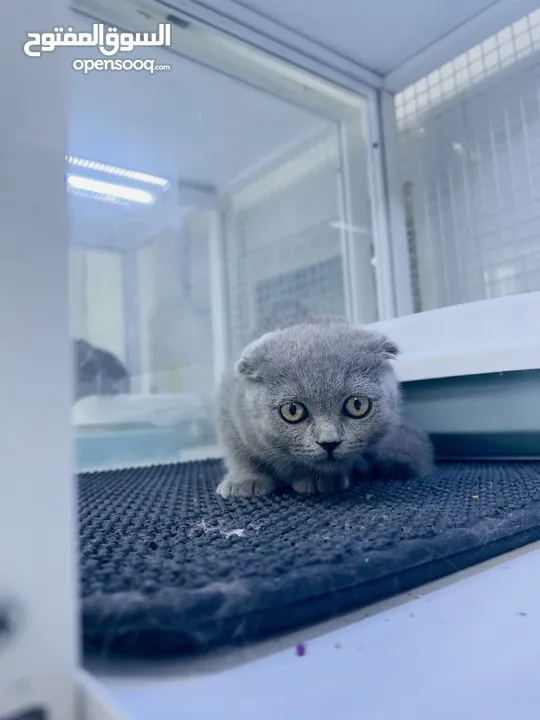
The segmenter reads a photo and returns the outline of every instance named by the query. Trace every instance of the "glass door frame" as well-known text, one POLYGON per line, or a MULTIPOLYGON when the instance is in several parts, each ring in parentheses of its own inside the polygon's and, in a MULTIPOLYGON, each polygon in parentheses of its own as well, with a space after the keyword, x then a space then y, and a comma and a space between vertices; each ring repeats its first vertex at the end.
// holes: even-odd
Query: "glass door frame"
MULTIPOLYGON (((173 25, 171 54, 190 60, 334 121, 338 125, 341 174, 339 189, 342 218, 340 233, 344 272, 345 311, 351 321, 361 323, 376 317, 386 320, 396 316, 393 263, 392 259, 393 233, 399 227, 390 220, 387 201, 386 152, 381 119, 381 92, 351 74, 351 67, 339 72, 317 61, 309 62, 310 69, 306 70, 275 57, 270 48, 256 49, 228 33, 232 28, 222 31, 189 14, 189 26, 184 29, 173 25), (355 197, 359 188, 352 187, 351 176, 356 167, 352 167, 348 157, 351 143, 359 127, 364 141, 362 161, 365 165, 358 174, 363 173, 365 186, 360 190, 368 195, 372 242, 375 259, 375 284, 370 290, 374 296, 366 301, 366 283, 359 281, 358 273, 364 261, 354 229, 358 219, 355 197)), ((228 357, 226 314, 222 310, 228 303, 223 267, 224 233, 223 210, 218 201, 215 209, 216 219, 212 221, 211 254, 212 303, 219 303, 219 308, 213 310, 214 327, 215 377, 219 378, 228 357)), ((154 27, 156 22, 165 22, 173 6, 146 0, 141 0, 131 10, 104 5, 98 16, 90 11, 83 14, 95 22, 113 22, 117 25, 144 31, 154 27), (136 6, 150 14, 150 18, 136 12, 136 6)), ((377 83, 377 76, 368 73, 365 80, 377 83)), ((188 1, 181 4, 187 10, 195 10, 188 1)))
MULTIPOLYGON (((367 103, 364 118, 369 181, 371 188, 373 242, 377 261, 377 301, 380 320, 371 326, 391 335, 400 342, 403 352, 395 367, 402 380, 540 368, 540 293, 529 293, 465 304, 414 314, 412 284, 394 102, 394 93, 442 64, 441 57, 449 59, 469 47, 495 25, 500 27, 502 15, 511 23, 531 10, 530 0, 525 0, 511 9, 489 11, 478 21, 460 29, 451 37, 429 48, 410 64, 382 78, 359 66, 344 66, 344 60, 324 50, 284 41, 282 45, 271 38, 270 28, 250 25, 244 8, 224 13, 222 18, 213 10, 188 0, 173 0, 176 6, 204 24, 205 19, 224 30, 234 32, 245 40, 267 51, 266 62, 277 68, 275 57, 287 58, 290 62, 285 72, 282 64, 277 72, 298 80, 304 71, 296 71, 297 66, 307 69, 313 85, 307 82, 306 87, 320 91, 318 101, 331 112, 327 97, 341 93, 344 111, 339 119, 342 129, 342 140, 346 141, 349 118, 347 101, 353 98, 367 103)), ((351 319, 362 322, 361 296, 354 298, 354 277, 347 287, 351 319)), ((350 272, 354 271, 355 245, 349 233, 343 240, 350 272)), ((266 77, 270 87, 276 79, 266 77)), ((221 39, 224 44, 236 42, 229 39, 221 39)))
MULTIPOLYGON (((360 323, 370 316, 385 320, 395 316, 390 229, 387 211, 387 197, 384 168, 384 155, 379 108, 379 92, 367 86, 356 84, 354 92, 321 80, 315 76, 279 62, 263 53, 257 52, 219 36, 209 38, 206 57, 199 38, 196 49, 183 44, 182 55, 204 62, 210 67, 302 107, 337 122, 340 172, 338 178, 341 215, 340 242, 343 261, 345 303, 347 315, 351 321, 360 323), (372 288, 373 297, 366 298, 365 289, 368 283, 359 282, 358 271, 364 262, 355 231, 358 221, 358 207, 351 193, 360 191, 368 197, 373 248, 376 259, 375 282, 372 288), (360 163, 353 167, 350 161, 350 148, 360 132, 363 140, 360 163), (351 176, 356 169, 365 186, 360 189, 358 180, 354 183, 351 176)), ((225 261, 223 256, 225 225, 223 221, 223 209, 215 212, 222 218, 214 223, 212 282, 215 302, 220 302, 221 307, 227 307, 226 284, 223 276, 225 261), (216 296, 217 288, 222 288, 221 300, 216 296)), ((216 360, 215 368, 216 379, 220 377, 229 354, 227 344, 230 334, 226 325, 227 314, 215 311, 214 316, 219 323, 214 332, 216 360)))

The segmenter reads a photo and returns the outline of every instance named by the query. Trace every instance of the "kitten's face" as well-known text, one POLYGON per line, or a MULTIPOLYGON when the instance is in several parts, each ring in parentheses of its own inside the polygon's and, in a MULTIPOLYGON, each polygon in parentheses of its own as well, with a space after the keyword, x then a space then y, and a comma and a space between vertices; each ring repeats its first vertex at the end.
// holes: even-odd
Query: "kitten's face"
POLYGON ((242 421, 253 424, 259 440, 268 450, 268 460, 278 463, 285 457, 320 473, 335 473, 341 471, 365 451, 369 444, 383 435, 390 422, 396 418, 399 394, 397 382, 389 361, 398 351, 386 338, 347 325, 324 324, 307 326, 301 325, 267 334, 247 347, 236 368, 244 386, 244 401, 246 416, 242 421))

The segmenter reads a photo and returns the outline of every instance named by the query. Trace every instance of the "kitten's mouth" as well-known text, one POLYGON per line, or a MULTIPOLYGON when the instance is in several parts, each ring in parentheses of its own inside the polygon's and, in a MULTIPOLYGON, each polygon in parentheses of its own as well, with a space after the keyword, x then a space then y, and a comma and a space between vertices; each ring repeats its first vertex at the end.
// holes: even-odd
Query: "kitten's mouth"
POLYGON ((335 471, 336 467, 343 463, 343 459, 342 459, 332 454, 324 457, 319 458, 316 464, 322 470, 330 470, 335 471))
POLYGON ((351 454, 342 451, 341 455, 336 455, 334 452, 318 457, 314 464, 321 472, 333 472, 345 470, 349 467, 356 457, 360 457, 361 453, 351 454))

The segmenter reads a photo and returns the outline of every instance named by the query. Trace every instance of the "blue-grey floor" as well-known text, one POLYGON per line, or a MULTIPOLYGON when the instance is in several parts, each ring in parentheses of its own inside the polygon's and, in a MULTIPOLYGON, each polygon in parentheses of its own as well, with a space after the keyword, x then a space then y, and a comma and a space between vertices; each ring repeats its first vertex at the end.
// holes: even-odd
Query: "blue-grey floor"
POLYGON ((394 600, 305 632, 219 657, 172 665, 93 668, 119 707, 132 720, 274 720, 278 718, 304 718, 311 720, 454 720, 537 720, 540 715, 540 544, 522 550, 394 600), (302 641, 306 643, 306 655, 297 657, 294 645, 302 641))

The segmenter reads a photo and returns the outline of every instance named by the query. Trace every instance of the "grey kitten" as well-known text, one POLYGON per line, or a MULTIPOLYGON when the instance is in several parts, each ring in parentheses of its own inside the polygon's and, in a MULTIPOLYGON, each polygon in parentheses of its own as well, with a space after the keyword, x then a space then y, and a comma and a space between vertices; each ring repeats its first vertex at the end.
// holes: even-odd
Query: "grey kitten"
POLYGON ((72 342, 74 346, 75 378, 75 400, 91 395, 105 395, 126 394, 130 392, 130 379, 128 371, 121 361, 113 353, 91 345, 86 340, 78 339, 72 342))
POLYGON ((223 378, 220 390, 220 424, 227 474, 216 490, 222 497, 270 494, 280 484, 290 485, 299 493, 330 492, 348 487, 353 473, 373 473, 379 476, 421 477, 429 474, 432 464, 432 450, 426 434, 405 424, 400 418, 401 402, 399 385, 391 364, 399 349, 386 337, 344 322, 316 319, 303 315, 299 323, 289 317, 285 322, 265 322, 265 333, 245 348, 239 361, 223 378))

